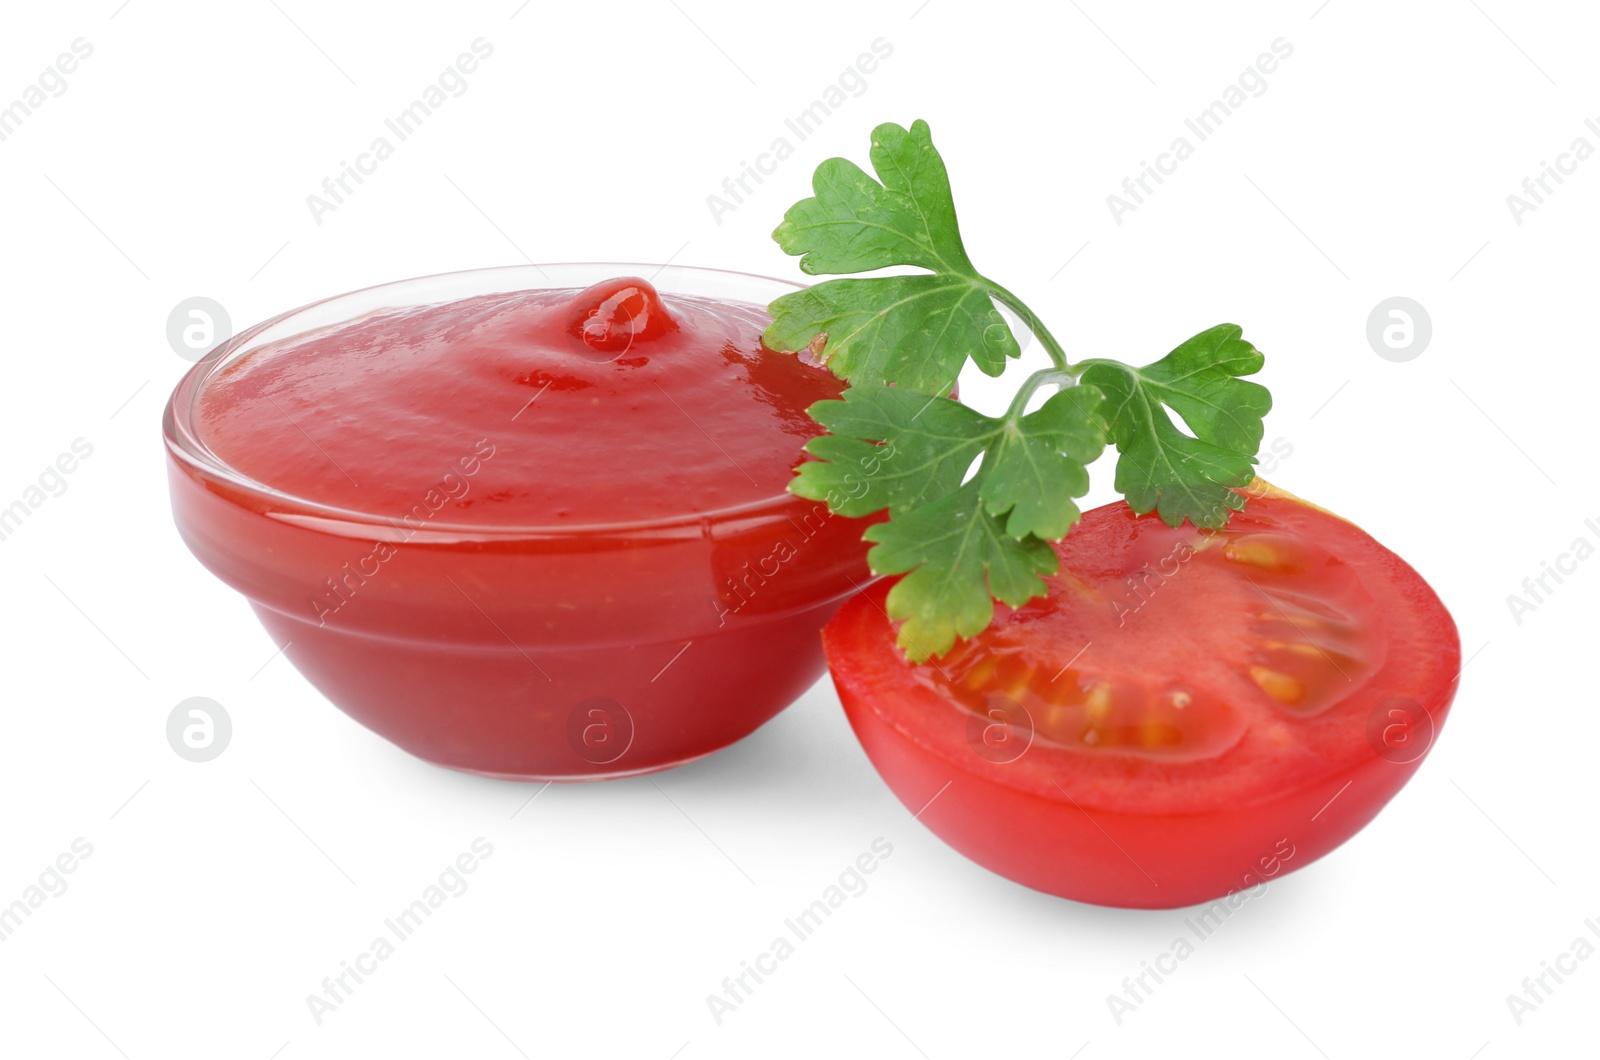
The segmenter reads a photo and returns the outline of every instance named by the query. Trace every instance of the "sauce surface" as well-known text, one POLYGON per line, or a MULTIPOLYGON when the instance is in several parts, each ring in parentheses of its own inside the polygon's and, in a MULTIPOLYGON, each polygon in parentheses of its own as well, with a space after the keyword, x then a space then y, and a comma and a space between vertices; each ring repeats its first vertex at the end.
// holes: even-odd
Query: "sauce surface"
POLYGON ((765 348, 759 337, 769 318, 762 306, 656 292, 645 279, 627 277, 577 289, 512 292, 386 312, 259 349, 217 374, 199 396, 194 416, 202 439, 225 463, 255 481, 309 501, 380 516, 401 516, 423 502, 436 511, 435 521, 495 526, 576 527, 708 513, 782 494, 816 426, 804 412, 815 401, 838 397, 844 385, 824 369, 765 348))

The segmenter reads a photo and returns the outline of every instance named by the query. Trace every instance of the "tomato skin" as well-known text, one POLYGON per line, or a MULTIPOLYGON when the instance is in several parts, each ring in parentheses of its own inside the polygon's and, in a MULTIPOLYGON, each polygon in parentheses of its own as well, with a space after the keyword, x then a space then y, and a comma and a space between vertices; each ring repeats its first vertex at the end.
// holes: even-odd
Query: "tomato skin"
POLYGON ((1153 909, 1185 907, 1251 889, 1322 857, 1364 827, 1406 783, 1422 760, 1401 766, 1374 759, 1382 769, 1361 767, 1270 802, 1233 811, 1191 815, 1144 815, 1084 808, 1065 799, 1051 800, 960 769, 885 720, 864 701, 838 685, 850 724, 877 770, 912 814, 927 806, 918 819, 954 849, 991 871, 1036 890, 1090 904, 1153 909), (1311 820, 1333 798, 1327 812, 1311 820))
MULTIPOLYGON (((1350 523, 1279 494, 1266 505, 1297 505, 1324 521, 1341 548, 1366 550, 1382 575, 1384 604, 1403 612, 1393 640, 1402 656, 1388 662, 1352 709, 1364 715, 1387 695, 1404 695, 1428 713, 1430 739, 1420 754, 1386 755, 1366 746, 1324 774, 1285 774, 1264 794, 1219 804, 1196 793, 1193 813, 1166 805, 1158 811, 1141 812, 1137 797, 1120 797, 1110 789, 1085 788, 1071 775, 1075 752, 1031 744, 1018 761, 997 762, 976 754, 963 731, 969 718, 925 683, 912 681, 883 608, 889 585, 879 582, 851 601, 826 628, 824 642, 835 684, 850 723, 870 760, 901 801, 934 833, 978 864, 1033 889, 1087 903, 1132 908, 1174 908, 1222 899, 1303 867, 1339 846, 1367 824, 1415 773, 1448 713, 1460 660, 1459 639, 1447 611, 1417 573, 1350 523), (1413 672, 1404 656, 1427 649, 1413 672), (1036 756, 1029 771, 1018 768, 1029 755, 1036 756)), ((1105 771, 1102 763, 1085 763, 1085 772, 1105 771)))

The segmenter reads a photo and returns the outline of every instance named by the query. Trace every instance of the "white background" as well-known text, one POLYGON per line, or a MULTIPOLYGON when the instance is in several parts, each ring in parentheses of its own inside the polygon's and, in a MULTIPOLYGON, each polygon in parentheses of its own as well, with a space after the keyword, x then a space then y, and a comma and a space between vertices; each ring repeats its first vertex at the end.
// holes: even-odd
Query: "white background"
MULTIPOLYGON (((379 4, 98 2, 8 6, 0 36, 0 106, 82 36, 94 53, 0 148, 4 330, 0 507, 16 499, 79 436, 95 451, 0 549, 6 695, 0 753, 0 905, 18 897, 79 836, 94 852, 0 949, 0 1055, 85 1057, 606 1056, 1040 1056, 1536 1057, 1594 1055, 1600 959, 1589 960, 1518 1026, 1505 1001, 1600 918, 1600 863, 1591 822, 1600 729, 1593 670, 1600 561, 1588 562, 1518 624, 1506 600, 1600 518, 1594 483, 1596 229, 1600 160, 1587 161, 1519 224, 1505 200, 1600 117, 1595 13, 1584 5, 1343 0, 1207 5, 851 3, 379 4), (316 298, 406 276, 531 260, 660 260, 799 277, 767 235, 825 156, 864 158, 874 123, 927 118, 949 165, 972 259, 1041 312, 1071 351, 1150 361, 1203 326, 1235 320, 1269 357, 1262 379, 1276 396, 1266 435, 1293 447, 1274 480, 1357 521, 1419 568, 1455 613, 1468 662, 1452 717, 1424 769, 1372 826, 1327 859, 1270 885, 1119 1025, 1105 999, 1182 934, 1184 913, 1091 908, 1026 891, 969 863, 923 829, 876 778, 825 681, 749 740, 704 762, 653 778, 538 789, 451 774, 411 759, 332 709, 274 650, 243 602, 192 561, 170 524, 159 432, 161 403, 188 365, 166 343, 168 311, 192 295, 221 301, 237 328, 316 298), (305 1002, 480 835, 495 851, 448 904, 319 1026, 305 1002), (856 896, 720 1026, 705 1003, 880 835, 895 851, 856 896), (320 225, 305 202, 480 35, 495 51, 454 97, 320 225), (1143 204, 1116 223, 1105 201, 1280 36, 1294 55, 1143 204), (232 744, 212 763, 185 762, 165 742, 167 714, 190 695, 217 699, 233 717, 232 744), (1408 364, 1379 358, 1364 334, 1372 307, 1395 294, 1419 300, 1433 318, 1432 344, 1408 364), (894 53, 803 143, 784 127, 881 36, 894 53), (719 224, 706 198, 782 134, 795 154, 719 224)), ((966 394, 991 406, 1002 392, 973 378, 966 394)), ((1107 462, 1091 501, 1111 499, 1107 462)))

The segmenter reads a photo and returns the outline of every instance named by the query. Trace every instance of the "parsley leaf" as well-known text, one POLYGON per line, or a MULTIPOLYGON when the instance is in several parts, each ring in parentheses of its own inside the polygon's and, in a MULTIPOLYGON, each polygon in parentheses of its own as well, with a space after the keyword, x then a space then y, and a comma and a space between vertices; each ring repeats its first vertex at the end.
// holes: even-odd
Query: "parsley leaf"
POLYGON ((876 181, 848 159, 834 158, 823 161, 813 174, 814 197, 795 204, 772 235, 787 253, 802 253, 800 269, 811 275, 865 272, 899 264, 977 277, 960 239, 948 176, 942 160, 932 144, 928 123, 918 120, 908 130, 889 122, 873 129, 870 159, 880 181, 876 181))
POLYGON ((1177 527, 1186 517, 1197 526, 1215 528, 1225 525, 1230 511, 1243 508, 1244 498, 1233 491, 1253 479, 1255 459, 1263 434, 1263 417, 1271 408, 1270 393, 1260 385, 1237 377, 1258 372, 1265 360, 1235 325, 1222 324, 1196 335, 1153 364, 1138 368, 1111 361, 1089 361, 1082 375, 1083 382, 1103 390, 1110 401, 1111 436, 1119 451, 1115 485, 1138 515, 1155 510, 1166 524, 1177 527), (1167 414, 1166 406, 1177 412, 1193 433, 1193 438, 1180 432, 1167 414))
POLYGON ((1027 387, 1003 418, 991 418, 949 399, 896 387, 853 386, 841 400, 818 402, 809 412, 832 433, 810 441, 805 450, 817 459, 802 463, 790 490, 803 497, 826 501, 839 515, 864 516, 887 508, 891 520, 868 530, 869 564, 877 574, 909 573, 889 596, 890 615, 908 620, 899 643, 916 660, 949 650, 956 636, 968 636, 986 627, 994 613, 990 595, 1018 604, 1044 590, 1038 575, 1056 571, 1055 555, 1045 540, 1062 537, 1081 514, 1074 500, 1089 489, 1087 466, 1103 452, 1107 434, 1102 395, 1091 387, 1073 386, 1055 393, 1035 413, 1022 413, 1033 387, 1027 387), (964 485, 965 474, 980 454, 983 462, 964 485))
POLYGON ((1046 542, 1031 536, 1018 540, 1005 533, 998 519, 985 510, 977 484, 970 482, 929 505, 867 529, 865 539, 877 543, 868 556, 875 573, 904 575, 887 596, 890 617, 904 620, 897 638, 900 646, 915 663, 949 650, 957 636, 966 637, 982 631, 993 620, 992 596, 1016 607, 1047 590, 1041 576, 1056 572, 1057 556, 1046 542))
POLYGON ((894 516, 938 499, 958 488, 973 460, 982 453, 995 432, 993 420, 952 400, 901 388, 858 386, 847 389, 841 401, 822 401, 811 406, 810 415, 832 433, 812 439, 804 450, 818 459, 801 463, 790 491, 809 499, 826 501, 837 514, 858 518, 887 508, 894 516))
POLYGON ((1008 358, 1020 357, 1020 345, 990 298, 997 292, 974 268, 961 241, 947 174, 924 121, 915 121, 909 130, 889 122, 874 129, 871 159, 878 181, 844 158, 827 159, 817 167, 812 184, 816 195, 793 206, 772 235, 786 253, 801 255, 800 268, 808 274, 867 272, 893 266, 915 266, 930 273, 833 280, 777 298, 769 307, 773 320, 763 338, 771 349, 795 351, 809 346, 818 335, 827 335, 820 356, 837 375, 854 384, 899 384, 932 393, 948 392, 969 355, 986 375, 1000 375, 1008 358))
POLYGON ((1103 418, 1104 395, 1091 386, 1081 385, 1064 389, 1051 396, 1038 410, 1004 425, 989 447, 989 466, 983 469, 981 493, 988 514, 1005 517, 1005 531, 1012 537, 1031 535, 1050 541, 1062 538, 1082 515, 1074 500, 1089 491, 1088 465, 1100 456, 1106 444, 1108 428, 1103 418))
POLYGON ((821 358, 835 374, 855 384, 895 383, 926 392, 948 392, 969 355, 988 376, 1000 375, 1008 357, 1017 357, 1021 351, 1005 320, 993 306, 988 290, 967 277, 940 274, 832 280, 781 297, 771 305, 773 320, 763 337, 770 349, 803 350, 820 334, 827 335, 821 358))

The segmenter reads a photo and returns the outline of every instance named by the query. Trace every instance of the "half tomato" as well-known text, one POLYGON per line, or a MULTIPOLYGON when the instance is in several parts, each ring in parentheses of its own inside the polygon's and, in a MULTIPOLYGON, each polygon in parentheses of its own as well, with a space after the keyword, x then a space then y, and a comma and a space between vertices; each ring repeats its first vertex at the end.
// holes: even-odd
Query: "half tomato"
POLYGON ((845 605, 823 634, 832 674, 852 726, 880 775, 925 825, 970 859, 1027 887, 1111 907, 1180 907, 1250 889, 1331 852, 1371 820, 1416 771, 1445 718, 1461 665, 1458 633, 1448 611, 1418 573, 1354 524, 1257 481, 1243 509, 1220 531, 1170 527, 1119 502, 1089 512, 1056 549, 1061 564, 1047 595, 1016 609, 1001 608, 989 629, 922 665, 911 666, 895 645, 881 582, 845 605))

